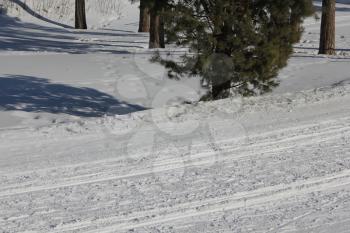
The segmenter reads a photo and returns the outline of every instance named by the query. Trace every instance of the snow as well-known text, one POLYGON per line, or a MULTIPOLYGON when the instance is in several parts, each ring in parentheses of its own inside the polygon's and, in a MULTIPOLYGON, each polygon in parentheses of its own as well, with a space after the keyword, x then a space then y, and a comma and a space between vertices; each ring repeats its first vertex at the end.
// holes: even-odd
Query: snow
MULTIPOLYGON (((320 87, 331 86, 335 84, 345 82, 349 83, 350 80, 347 74, 348 65, 350 60, 350 52, 349 48, 350 42, 350 32, 349 28, 350 10, 350 2, 347 4, 337 4, 336 25, 336 38, 337 56, 330 57, 326 56, 318 55, 320 20, 316 20, 312 17, 306 20, 304 36, 300 43, 295 45, 295 55, 290 59, 289 64, 280 74, 281 85, 273 91, 276 93, 295 92, 295 91, 306 90, 320 87)), ((316 2, 316 6, 320 7, 322 2, 316 2)))
MULTIPOLYGON (((31 0, 1 0, 0 5, 3 5, 8 15, 20 18, 28 22, 40 23, 40 21, 32 17, 33 14, 54 22, 58 24, 62 24, 71 27, 74 25, 75 13, 74 4, 75 0, 47 0, 43 1, 31 0), (25 3, 25 9, 20 6, 24 6, 23 3, 25 3)), ((106 0, 102 1, 90 0, 86 0, 86 9, 89 28, 100 28, 107 27, 115 21, 122 21, 133 24, 138 15, 138 11, 136 5, 131 5, 128 0, 106 0)))
POLYGON ((235 100, 223 100, 216 104, 208 103, 167 110, 178 113, 166 120, 155 116, 163 115, 163 109, 157 109, 126 116, 43 127, 38 129, 25 129, 2 132, 1 157, 1 171, 0 206, 3 211, 0 215, 0 226, 10 232, 20 232, 25 230, 63 232, 126 232, 132 229, 136 232, 214 232, 252 232, 306 232, 330 229, 344 229, 348 215, 350 189, 349 182, 349 129, 350 125, 349 112, 350 90, 348 86, 328 88, 296 94, 286 94, 278 97, 262 97, 243 100, 237 110, 235 100), (169 122, 180 122, 176 128, 169 126, 169 122), (221 118, 217 113, 224 109, 234 112, 221 112, 221 118))
MULTIPOLYGON (((168 80, 162 67, 147 60, 153 55, 147 48, 148 35, 136 33, 135 14, 138 6, 125 4, 125 17, 119 20, 109 18, 97 11, 90 14, 105 20, 102 26, 95 26, 87 32, 52 25, 27 15, 20 14, 21 21, 5 15, 0 15, 0 193, 0 232, 240 232, 349 232, 350 226, 350 84, 348 74, 350 35, 347 4, 337 4, 337 35, 338 55, 329 57, 317 55, 319 23, 312 18, 306 20, 304 39, 295 47, 295 53, 278 77, 281 83, 271 94, 250 98, 238 97, 207 103, 179 104, 185 101, 194 102, 199 99, 203 92, 197 79, 168 80)), ((183 53, 180 49, 172 48, 172 52, 183 53)), ((45 16, 55 18, 53 12, 45 16)))

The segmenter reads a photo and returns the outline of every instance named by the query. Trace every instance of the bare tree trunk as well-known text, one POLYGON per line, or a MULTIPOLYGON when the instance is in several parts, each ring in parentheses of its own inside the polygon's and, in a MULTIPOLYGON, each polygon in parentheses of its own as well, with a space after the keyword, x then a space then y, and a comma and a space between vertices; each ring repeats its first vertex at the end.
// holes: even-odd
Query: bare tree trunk
POLYGON ((164 42, 165 44, 164 35, 164 24, 162 21, 161 16, 163 9, 164 0, 155 0, 154 6, 151 8, 150 13, 150 35, 149 48, 163 48, 165 47, 164 42))
POLYGON ((231 86, 231 81, 227 81, 215 82, 217 80, 213 80, 212 87, 212 99, 216 100, 217 99, 227 98, 228 97, 228 93, 223 93, 223 92, 227 91, 226 92, 230 90, 231 86))
POLYGON ((87 29, 86 17, 85 8, 85 0, 76 0, 75 3, 75 28, 78 29, 87 29))
POLYGON ((320 41, 319 54, 323 54, 334 55, 335 53, 335 7, 336 1, 334 0, 323 0, 322 7, 322 13, 321 28, 320 41))
POLYGON ((159 28, 160 32, 159 36, 160 38, 160 46, 161 48, 165 48, 165 25, 164 18, 162 15, 160 18, 160 26, 159 24, 160 30, 159 28))
POLYGON ((148 6, 146 5, 145 0, 140 0, 140 11, 139 28, 138 32, 149 32, 150 28, 150 10, 148 6))
POLYGON ((150 35, 149 48, 160 48, 160 17, 158 13, 153 10, 151 10, 150 29, 150 35))
MULTIPOLYGON (((227 98, 231 87, 231 80, 229 79, 230 75, 230 74, 225 72, 225 67, 219 66, 214 64, 214 74, 211 78, 211 84, 212 86, 211 91, 212 99, 218 99, 227 98)), ((222 33, 216 37, 218 45, 226 44, 227 42, 227 38, 230 34, 231 29, 226 22, 222 22, 224 23, 220 29, 222 33)), ((214 57, 215 61, 211 61, 214 62, 225 63, 224 60, 231 57, 231 52, 226 49, 222 49, 219 45, 215 50, 215 52, 216 56, 214 57)))

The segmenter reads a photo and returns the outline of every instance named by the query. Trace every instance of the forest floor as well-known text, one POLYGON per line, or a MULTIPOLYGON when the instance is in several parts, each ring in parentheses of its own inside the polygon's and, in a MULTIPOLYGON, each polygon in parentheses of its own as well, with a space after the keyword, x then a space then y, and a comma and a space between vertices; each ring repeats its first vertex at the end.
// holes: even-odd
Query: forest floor
MULTIPOLYGON (((195 78, 179 81, 166 79, 166 72, 161 66, 148 62, 154 52, 147 50, 148 35, 135 32, 136 18, 117 21, 106 28, 81 31, 58 27, 29 17, 21 21, 4 15, 0 17, 0 232, 230 232, 350 232, 350 78, 349 74, 350 56, 350 5, 337 3, 337 55, 329 57, 317 55, 320 22, 311 18, 306 20, 304 38, 296 46, 288 65, 279 75, 280 85, 271 94, 249 98, 234 98, 208 103, 178 104, 186 100, 197 101, 204 92, 195 78)), ((165 50, 178 54, 184 53, 182 49, 173 48, 165 50)))

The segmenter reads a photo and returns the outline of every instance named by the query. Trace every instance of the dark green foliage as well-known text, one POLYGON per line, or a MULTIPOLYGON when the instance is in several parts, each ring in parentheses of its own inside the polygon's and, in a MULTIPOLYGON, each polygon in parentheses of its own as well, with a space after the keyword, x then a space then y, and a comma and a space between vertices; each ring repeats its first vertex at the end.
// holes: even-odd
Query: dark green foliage
POLYGON ((182 58, 182 62, 178 62, 162 60, 159 56, 154 58, 169 68, 169 74, 173 77, 180 77, 187 74, 202 77, 203 84, 210 89, 209 99, 227 98, 231 93, 238 93, 244 95, 252 95, 264 93, 269 91, 278 84, 275 79, 280 69, 285 66, 293 48, 292 44, 299 40, 302 32, 301 23, 305 17, 311 15, 313 11, 312 0, 188 0, 181 0, 177 1, 170 1, 165 12, 166 33, 168 42, 175 43, 180 46, 190 47, 190 52, 182 58))

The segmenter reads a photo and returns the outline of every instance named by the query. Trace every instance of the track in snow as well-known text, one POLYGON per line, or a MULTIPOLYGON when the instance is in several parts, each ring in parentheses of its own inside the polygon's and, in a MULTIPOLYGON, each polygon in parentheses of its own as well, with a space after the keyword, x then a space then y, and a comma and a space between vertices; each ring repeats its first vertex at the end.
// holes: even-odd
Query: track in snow
MULTIPOLYGON (((214 113, 207 112, 207 122, 216 126, 213 134, 216 148, 211 147, 206 140, 206 128, 199 128, 189 151, 187 147, 186 138, 177 137, 176 142, 165 140, 150 153, 147 149, 149 145, 140 138, 139 147, 134 154, 125 151, 125 141, 116 141, 113 147, 104 143, 109 135, 99 130, 105 123, 90 123, 49 127, 36 130, 6 131, 0 135, 9 143, 15 137, 28 143, 17 148, 1 145, 0 151, 7 151, 5 158, 14 159, 12 169, 1 173, 0 202, 0 228, 5 232, 19 232, 27 230, 45 232, 226 232, 329 232, 330 228, 347 233, 350 202, 350 119, 348 115, 350 95, 347 87, 322 90, 316 93, 308 92, 301 94, 306 101, 300 101, 301 96, 292 98, 298 102, 291 105, 286 97, 270 97, 250 100, 242 105, 242 111, 233 119, 243 125, 246 137, 226 131, 227 121, 218 119, 214 113), (66 130, 69 126, 76 131, 66 130), (177 150, 171 149, 172 142, 177 150), (271 121, 263 120, 264 116, 271 121)), ((142 134, 151 130, 153 124, 140 114, 139 122, 142 127, 134 132, 142 134)), ((110 128, 117 127, 136 121, 125 117, 110 128)), ((192 107, 194 112, 209 111, 206 106, 192 107)), ((181 118, 185 122, 194 116, 185 113, 181 118)))

